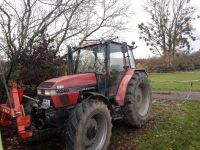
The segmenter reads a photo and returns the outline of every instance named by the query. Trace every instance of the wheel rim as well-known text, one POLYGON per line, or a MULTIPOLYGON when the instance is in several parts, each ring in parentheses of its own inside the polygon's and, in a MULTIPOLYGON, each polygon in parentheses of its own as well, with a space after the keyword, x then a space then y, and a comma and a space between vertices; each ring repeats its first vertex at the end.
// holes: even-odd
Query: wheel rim
POLYGON ((144 84, 140 84, 137 89, 136 92, 136 108, 138 112, 141 116, 144 116, 148 113, 150 101, 150 93, 148 89, 144 84))
POLYGON ((92 150, 101 150, 103 147, 106 140, 107 134, 107 121, 105 116, 101 113, 95 113, 97 114, 93 114, 88 120, 84 128, 83 141, 83 149, 92 150))

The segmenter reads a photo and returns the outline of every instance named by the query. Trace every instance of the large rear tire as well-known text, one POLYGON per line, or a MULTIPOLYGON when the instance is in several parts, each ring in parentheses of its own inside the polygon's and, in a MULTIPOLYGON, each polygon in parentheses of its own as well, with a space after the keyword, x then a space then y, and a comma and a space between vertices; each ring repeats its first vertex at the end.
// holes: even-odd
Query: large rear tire
POLYGON ((102 102, 94 100, 86 100, 76 105, 69 118, 65 125, 65 136, 66 148, 67 150, 71 149, 80 150, 106 150, 108 146, 110 141, 112 125, 110 112, 106 105, 102 102))
POLYGON ((135 72, 135 73, 131 79, 127 88, 127 90, 125 100, 125 104, 123 108, 124 113, 125 117, 125 121, 129 124, 135 127, 140 127, 145 123, 147 122, 149 118, 151 113, 152 101, 152 93, 149 81, 147 77, 146 73, 142 72, 135 72))

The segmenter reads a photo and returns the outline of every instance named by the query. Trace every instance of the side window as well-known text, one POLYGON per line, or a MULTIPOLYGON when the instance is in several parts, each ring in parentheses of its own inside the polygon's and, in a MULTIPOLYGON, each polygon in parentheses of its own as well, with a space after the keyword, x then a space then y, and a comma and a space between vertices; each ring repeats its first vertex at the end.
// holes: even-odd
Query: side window
POLYGON ((130 67, 130 63, 129 58, 130 57, 129 53, 126 52, 124 55, 125 55, 125 61, 124 66, 126 66, 130 67))
POLYGON ((124 66, 123 57, 123 53, 121 52, 111 52, 110 55, 110 69, 111 73, 113 73, 120 72, 124 70, 123 68, 124 66))
POLYGON ((134 55, 133 57, 133 53, 129 48, 128 53, 129 53, 130 65, 131 68, 135 68, 136 67, 135 62, 134 55))
POLYGON ((81 49, 79 62, 78 63, 78 70, 77 72, 79 73, 87 71, 94 71, 95 57, 95 56, 92 50, 81 49))
POLYGON ((98 73, 102 73, 102 71, 105 65, 104 62, 105 55, 104 51, 104 47, 100 46, 102 47, 98 46, 96 49, 98 50, 94 51, 96 50, 93 51, 97 53, 93 54, 96 55, 95 58, 95 62, 94 66, 95 66, 97 74, 98 73))

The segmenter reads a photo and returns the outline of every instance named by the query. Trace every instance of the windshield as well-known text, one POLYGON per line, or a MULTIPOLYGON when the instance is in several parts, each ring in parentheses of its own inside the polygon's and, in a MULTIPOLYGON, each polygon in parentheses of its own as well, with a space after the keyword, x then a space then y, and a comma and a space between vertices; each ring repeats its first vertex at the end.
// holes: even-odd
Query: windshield
POLYGON ((94 72, 101 73, 104 67, 104 46, 102 45, 96 45, 94 46, 93 46, 81 49, 77 51, 74 55, 77 61, 75 62, 78 63, 76 73, 89 72, 94 72), (80 53, 79 55, 77 54, 80 53), (80 57, 77 57, 78 56, 80 57))

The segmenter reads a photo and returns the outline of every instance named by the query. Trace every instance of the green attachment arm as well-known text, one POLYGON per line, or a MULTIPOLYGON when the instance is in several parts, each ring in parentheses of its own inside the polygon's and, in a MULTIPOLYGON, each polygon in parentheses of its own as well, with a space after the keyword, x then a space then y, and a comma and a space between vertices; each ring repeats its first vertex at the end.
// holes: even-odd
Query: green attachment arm
POLYGON ((9 92, 7 83, 5 78, 4 71, 1 61, 0 63, 0 73, 2 80, 2 82, 4 86, 5 90, 8 100, 10 108, 14 108, 13 103, 11 99, 10 94, 9 92))

